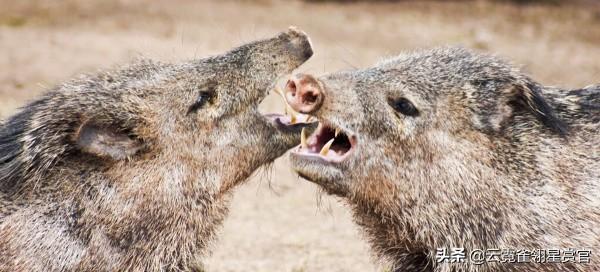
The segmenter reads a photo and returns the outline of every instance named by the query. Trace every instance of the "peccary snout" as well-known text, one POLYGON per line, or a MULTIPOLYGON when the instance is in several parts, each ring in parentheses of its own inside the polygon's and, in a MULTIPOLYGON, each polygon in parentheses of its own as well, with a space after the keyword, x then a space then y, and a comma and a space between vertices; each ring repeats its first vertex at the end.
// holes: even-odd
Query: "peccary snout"
POLYGON ((291 107, 298 112, 307 114, 315 112, 320 108, 324 98, 323 89, 318 82, 313 76, 304 74, 299 74, 291 77, 287 83, 285 93, 286 99, 291 107))
POLYGON ((312 55, 310 39, 303 31, 293 27, 272 37, 247 43, 219 55, 173 63, 167 63, 145 60, 122 68, 82 77, 57 86, 15 115, 0 123, 0 271, 198 271, 212 241, 227 212, 233 189, 263 165, 271 163, 289 149, 301 143, 302 131, 311 130, 317 125, 298 122, 280 114, 262 114, 258 109, 260 103, 276 85, 278 79, 288 75, 312 55))
POLYGON ((291 26, 285 34, 289 36, 290 39, 289 44, 290 48, 290 52, 296 56, 303 61, 308 60, 313 54, 312 45, 309 37, 301 30, 296 27, 291 26))
MULTIPOLYGON (((469 262, 445 262, 435 258, 440 249, 449 249, 457 245, 472 254, 475 250, 504 249, 508 252, 531 248, 572 247, 600 251, 600 215, 597 211, 600 203, 600 113, 600 86, 566 90, 543 86, 506 62, 494 57, 459 48, 438 48, 399 55, 370 68, 339 72, 318 77, 315 86, 320 86, 322 103, 312 114, 320 123, 313 134, 301 136, 301 144, 290 152, 290 163, 299 176, 317 184, 326 192, 343 198, 352 210, 355 222, 363 229, 376 254, 383 260, 391 261, 391 271, 476 271, 481 272, 504 271, 600 271, 600 262, 552 263, 529 263, 491 262, 475 266, 469 262), (573 235, 571 226, 583 226, 573 235), (560 207, 574 207, 565 212, 560 207)), ((288 87, 290 94, 307 93, 309 83, 301 84, 296 80, 288 87)))

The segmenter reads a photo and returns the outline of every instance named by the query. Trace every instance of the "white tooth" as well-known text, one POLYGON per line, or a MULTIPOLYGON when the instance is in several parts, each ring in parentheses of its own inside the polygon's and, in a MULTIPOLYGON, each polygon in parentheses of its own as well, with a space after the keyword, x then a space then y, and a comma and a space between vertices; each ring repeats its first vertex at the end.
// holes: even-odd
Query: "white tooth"
POLYGON ((284 95, 282 89, 278 87, 275 87, 275 92, 283 98, 284 98, 284 95))
POLYGON ((335 131, 335 133, 334 136, 335 134, 334 138, 338 136, 340 132, 340 128, 336 128, 335 131))
POLYGON ((308 148, 306 136, 305 130, 304 126, 301 131, 301 148, 305 149, 308 148))
POLYGON ((307 115, 306 121, 307 123, 311 121, 313 117, 312 115, 307 115))
POLYGON ((293 108, 292 109, 285 97, 285 95, 281 88, 277 87, 275 87, 275 92, 281 96, 285 104, 285 113, 290 115, 291 119, 290 122, 291 124, 295 124, 298 120, 298 116, 302 114, 297 113, 293 108))
POLYGON ((279 95, 280 95, 283 100, 283 101, 285 105, 285 112, 287 115, 289 111, 293 111, 290 107, 285 98, 283 91, 279 87, 275 87, 275 92, 279 95))
POLYGON ((304 120, 304 115, 300 113, 296 113, 296 117, 297 121, 302 122, 303 118, 304 120))
POLYGON ((291 124, 295 124, 297 120, 296 112, 287 104, 286 105, 286 114, 289 114, 291 119, 290 122, 291 124))
POLYGON ((291 124, 295 124, 297 120, 295 119, 297 119, 295 114, 293 113, 295 112, 290 112, 291 116, 290 124, 291 122, 291 124))
POLYGON ((325 156, 326 156, 330 148, 334 141, 334 139, 332 139, 326 143, 323 147, 320 152, 320 155, 325 156))

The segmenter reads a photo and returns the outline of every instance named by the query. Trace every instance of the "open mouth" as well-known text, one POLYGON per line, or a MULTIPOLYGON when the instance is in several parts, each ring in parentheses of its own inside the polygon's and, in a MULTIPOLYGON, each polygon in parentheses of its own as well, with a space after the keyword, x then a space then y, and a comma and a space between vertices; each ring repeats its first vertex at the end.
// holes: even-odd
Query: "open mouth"
POLYGON ((352 135, 349 135, 341 129, 330 124, 322 122, 314 133, 307 139, 303 129, 301 133, 301 143, 293 152, 299 156, 322 160, 329 162, 337 163, 342 162, 348 158, 354 150, 356 143, 356 137, 352 135))
POLYGON ((280 88, 276 87, 274 90, 283 100, 285 104, 285 114, 271 113, 263 114, 265 118, 269 119, 273 123, 281 130, 295 130, 304 127, 309 124, 316 123, 316 120, 311 116, 306 114, 302 114, 295 111, 290 106, 285 99, 285 96, 283 92, 280 88))
POLYGON ((299 129, 303 128, 312 123, 309 116, 305 116, 297 117, 295 119, 290 116, 282 114, 274 113, 263 114, 263 116, 272 122, 279 130, 284 131, 291 132, 295 132, 299 131, 299 129))

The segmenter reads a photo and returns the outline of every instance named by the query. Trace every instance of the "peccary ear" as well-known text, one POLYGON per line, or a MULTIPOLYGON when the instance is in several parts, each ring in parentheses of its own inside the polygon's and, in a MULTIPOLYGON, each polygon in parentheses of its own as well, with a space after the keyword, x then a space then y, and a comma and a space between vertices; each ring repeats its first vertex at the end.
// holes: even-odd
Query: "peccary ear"
POLYGON ((540 86, 531 80, 524 80, 514 86, 509 92, 510 97, 509 100, 510 104, 514 107, 520 107, 533 114, 537 119, 541 123, 552 130, 554 132, 562 136, 566 136, 568 132, 568 129, 565 123, 554 113, 554 109, 548 103, 543 96, 540 86))
POLYGON ((114 160, 122 160, 131 157, 143 148, 143 142, 130 136, 127 132, 113 127, 97 125, 86 121, 78 130, 76 136, 76 144, 81 151, 105 158, 110 158, 114 160))

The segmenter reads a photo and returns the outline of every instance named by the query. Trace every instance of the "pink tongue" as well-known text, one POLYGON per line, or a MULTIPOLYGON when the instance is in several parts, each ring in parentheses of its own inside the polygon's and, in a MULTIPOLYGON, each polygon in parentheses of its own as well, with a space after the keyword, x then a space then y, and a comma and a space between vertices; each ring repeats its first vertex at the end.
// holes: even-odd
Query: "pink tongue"
POLYGON ((311 152, 315 153, 319 153, 320 150, 317 150, 317 146, 313 146, 309 147, 311 152))

